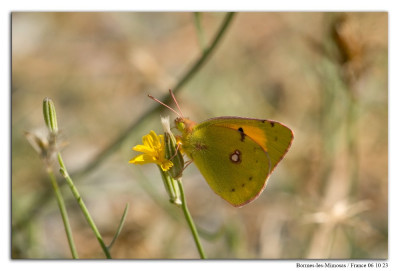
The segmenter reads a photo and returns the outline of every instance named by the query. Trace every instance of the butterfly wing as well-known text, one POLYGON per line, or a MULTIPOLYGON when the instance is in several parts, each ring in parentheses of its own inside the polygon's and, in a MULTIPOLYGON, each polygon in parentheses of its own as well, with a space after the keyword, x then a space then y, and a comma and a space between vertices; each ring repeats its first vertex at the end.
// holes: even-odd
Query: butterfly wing
POLYGON ((258 197, 265 187, 268 177, 287 151, 293 139, 293 135, 290 129, 280 123, 263 120, 229 117, 222 117, 208 120, 196 126, 183 143, 183 150, 194 162, 212 189, 224 199, 234 206, 242 206, 252 201, 258 197))

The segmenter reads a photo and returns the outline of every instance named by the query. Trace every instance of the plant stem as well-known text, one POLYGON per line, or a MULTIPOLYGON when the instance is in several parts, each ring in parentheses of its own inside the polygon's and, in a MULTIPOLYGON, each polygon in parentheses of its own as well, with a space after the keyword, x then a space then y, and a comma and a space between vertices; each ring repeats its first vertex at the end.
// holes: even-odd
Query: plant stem
POLYGON ((204 36, 203 29, 201 25, 201 13, 199 12, 194 12, 194 20, 196 28, 197 35, 199 43, 200 46, 203 51, 204 53, 206 49, 206 44, 204 36))
POLYGON ((88 223, 92 229, 99 243, 105 254, 108 259, 112 259, 109 251, 102 238, 100 233, 97 228, 91 216, 78 191, 68 173, 63 161, 60 153, 58 153, 58 159, 60 166, 60 171, 63 176, 64 177, 80 207, 88 223))
POLYGON ((47 171, 47 172, 50 178, 56 197, 60 211, 62 218, 69 245, 72 255, 73 259, 79 259, 78 254, 76 250, 75 244, 73 240, 72 232, 69 221, 67 212, 64 201, 52 169, 48 166, 47 171))
POLYGON ((121 231, 125 221, 127 213, 129 207, 129 203, 128 205, 127 203, 122 216, 118 227, 113 239, 112 240, 110 244, 108 245, 108 249, 112 249, 111 248, 118 237, 121 231))
POLYGON ((189 210, 187 206, 183 188, 182 181, 178 179, 178 183, 180 191, 182 203, 181 207, 188 224, 190 228, 195 242, 199 253, 202 259, 206 259, 206 257, 202 246, 200 242, 199 236, 195 225, 191 216, 189 210))

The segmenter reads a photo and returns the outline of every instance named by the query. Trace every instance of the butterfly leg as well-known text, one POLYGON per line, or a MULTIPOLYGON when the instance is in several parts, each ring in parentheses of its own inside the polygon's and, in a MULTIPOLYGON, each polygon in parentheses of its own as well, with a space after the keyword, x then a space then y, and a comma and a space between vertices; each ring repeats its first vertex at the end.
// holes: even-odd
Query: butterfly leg
POLYGON ((190 161, 186 161, 185 164, 185 165, 182 171, 186 169, 186 167, 190 165, 193 161, 194 160, 188 160, 190 161))
POLYGON ((170 162, 178 153, 178 151, 181 145, 179 143, 176 148, 175 152, 173 156, 169 158, 170 162))
POLYGON ((181 170, 177 176, 182 176, 183 171, 187 168, 186 167, 190 165, 193 161, 194 160, 189 160, 191 161, 186 161, 184 166, 182 170, 181 170))

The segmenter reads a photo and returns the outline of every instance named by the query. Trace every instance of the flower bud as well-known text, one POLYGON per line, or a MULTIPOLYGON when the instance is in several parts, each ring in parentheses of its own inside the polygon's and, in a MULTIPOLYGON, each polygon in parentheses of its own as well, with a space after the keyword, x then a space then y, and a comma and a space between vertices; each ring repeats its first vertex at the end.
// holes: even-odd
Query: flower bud
POLYGON ((181 178, 184 167, 184 162, 183 157, 181 153, 178 148, 175 137, 171 134, 167 133, 164 134, 165 146, 165 152, 166 158, 170 160, 173 164, 173 166, 168 170, 168 174, 173 178, 181 178))
POLYGON ((43 113, 45 122, 48 128, 52 134, 56 135, 58 132, 58 128, 56 114, 55 107, 53 102, 50 98, 46 97, 43 101, 43 113))
POLYGON ((181 178, 184 167, 184 161, 181 152, 180 152, 176 143, 176 140, 169 127, 169 118, 162 118, 162 124, 164 128, 165 153, 165 158, 171 161, 173 165, 166 173, 167 177, 163 179, 168 193, 170 197, 170 201, 176 204, 180 205, 181 203, 180 192, 177 179, 181 178))

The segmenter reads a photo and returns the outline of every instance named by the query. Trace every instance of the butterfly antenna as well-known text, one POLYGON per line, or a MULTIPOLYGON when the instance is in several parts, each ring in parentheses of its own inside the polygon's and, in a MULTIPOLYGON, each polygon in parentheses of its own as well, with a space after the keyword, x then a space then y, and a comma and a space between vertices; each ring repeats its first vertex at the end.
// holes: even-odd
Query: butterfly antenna
POLYGON ((180 117, 182 116, 175 110, 169 106, 162 102, 156 98, 150 95, 148 95, 148 97, 157 102, 161 104, 166 107, 172 111, 180 117))
POLYGON ((179 105, 171 89, 169 89, 170 94, 172 97, 180 113, 180 117, 184 118, 183 117, 183 115, 179 105))

